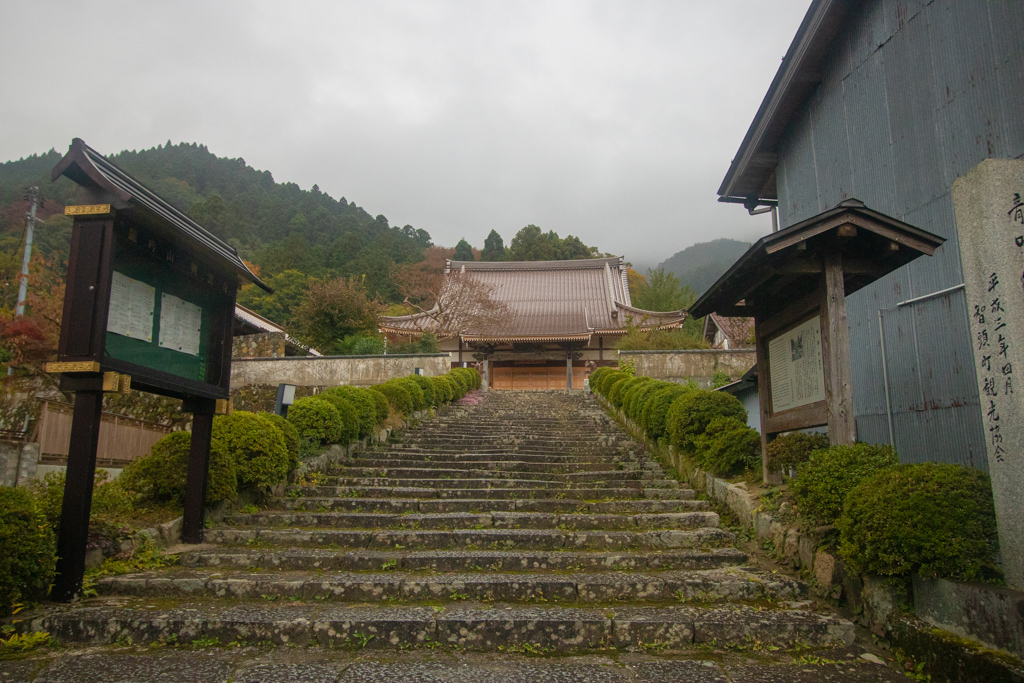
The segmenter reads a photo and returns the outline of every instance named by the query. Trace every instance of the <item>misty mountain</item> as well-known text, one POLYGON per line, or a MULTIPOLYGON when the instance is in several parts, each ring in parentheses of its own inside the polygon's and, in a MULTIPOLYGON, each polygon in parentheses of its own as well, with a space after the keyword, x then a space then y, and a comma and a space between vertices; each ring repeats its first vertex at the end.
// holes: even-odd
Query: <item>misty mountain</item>
POLYGON ((700 296, 741 256, 750 248, 750 243, 723 238, 712 241, 694 244, 660 263, 658 267, 677 276, 681 284, 690 286, 700 296))

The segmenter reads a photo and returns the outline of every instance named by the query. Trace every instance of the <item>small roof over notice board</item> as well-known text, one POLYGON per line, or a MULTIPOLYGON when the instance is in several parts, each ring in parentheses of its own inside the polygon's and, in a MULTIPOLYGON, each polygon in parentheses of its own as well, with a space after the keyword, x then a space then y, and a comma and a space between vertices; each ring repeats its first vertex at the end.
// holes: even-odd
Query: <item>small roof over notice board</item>
POLYGON ((68 152, 52 170, 51 175, 53 182, 63 175, 87 190, 95 203, 109 203, 121 216, 126 216, 175 242, 184 242, 200 256, 212 261, 211 266, 236 274, 242 283, 253 282, 268 292, 272 290, 248 269, 236 249, 211 233, 114 164, 79 138, 74 138, 68 152))
POLYGON ((754 317, 758 312, 785 306, 795 295, 815 289, 823 271, 820 255, 840 250, 843 260, 843 282, 846 296, 923 255, 931 255, 945 242, 943 238, 868 208, 860 200, 848 199, 830 210, 761 238, 711 287, 690 308, 690 314, 697 318, 713 313, 728 317, 754 317))

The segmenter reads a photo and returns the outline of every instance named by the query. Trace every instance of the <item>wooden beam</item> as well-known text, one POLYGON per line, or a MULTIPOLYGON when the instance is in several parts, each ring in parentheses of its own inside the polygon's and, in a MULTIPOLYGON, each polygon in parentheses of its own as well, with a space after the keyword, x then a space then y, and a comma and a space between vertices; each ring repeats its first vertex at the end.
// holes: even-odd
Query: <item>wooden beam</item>
POLYGON ((842 256, 840 252, 830 252, 825 255, 825 285, 822 306, 822 347, 825 375, 825 385, 829 432, 832 445, 847 445, 856 442, 856 433, 852 397, 849 342, 846 311, 842 256))
POLYGON ((774 434, 812 427, 826 425, 828 415, 826 401, 820 401, 815 403, 791 409, 777 414, 769 415, 762 424, 762 430, 767 431, 774 434))
POLYGON ((771 484, 776 479, 782 479, 780 474, 777 478, 769 469, 768 462, 767 447, 773 437, 766 427, 771 412, 770 379, 770 370, 767 351, 767 340, 761 328, 765 320, 760 317, 755 317, 755 339, 756 361, 758 381, 757 380, 761 426, 762 475, 764 484, 771 484))
POLYGON ((182 404, 182 409, 193 413, 193 419, 189 458, 186 477, 186 486, 182 527, 182 543, 201 544, 203 537, 205 499, 209 475, 209 464, 212 436, 212 428, 216 401, 205 399, 192 399, 182 404))

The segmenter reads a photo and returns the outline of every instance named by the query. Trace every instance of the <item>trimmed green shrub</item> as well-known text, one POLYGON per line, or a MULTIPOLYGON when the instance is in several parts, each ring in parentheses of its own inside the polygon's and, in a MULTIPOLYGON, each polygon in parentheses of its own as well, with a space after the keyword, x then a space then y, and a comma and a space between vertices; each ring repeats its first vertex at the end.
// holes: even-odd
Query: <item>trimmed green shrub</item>
POLYGON ((367 395, 373 402, 375 408, 376 422, 378 426, 384 422, 388 417, 390 413, 390 406, 388 400, 382 393, 373 390, 373 386, 365 389, 367 395))
POLYGON ((598 367, 593 370, 588 377, 589 390, 593 393, 597 393, 597 384, 602 376, 610 369, 606 367, 598 367))
POLYGON ((475 368, 466 368, 471 373, 472 381, 472 387, 475 389, 481 389, 483 381, 483 376, 480 371, 475 368))
POLYGON ((607 400, 615 407, 621 407, 621 396, 625 389, 629 387, 635 381, 635 377, 625 374, 609 386, 609 390, 606 396, 607 400))
POLYGON ((863 481, 880 470, 898 464, 898 457, 890 446, 858 443, 851 445, 842 445, 812 452, 808 460, 797 468, 797 476, 790 486, 801 514, 821 525, 835 524, 842 513, 845 500, 849 492, 863 481))
POLYGON ((435 391, 433 383, 430 382, 428 378, 422 375, 415 374, 408 377, 412 380, 419 386, 423 394, 427 407, 433 407, 440 404, 435 391))
POLYGON ((315 396, 330 403, 337 409, 340 419, 340 435, 337 442, 343 445, 358 440, 360 429, 360 419, 355 407, 351 401, 342 394, 328 390, 315 396))
POLYGON ((377 424, 377 415, 376 404, 367 389, 344 385, 325 390, 321 395, 330 394, 338 395, 346 399, 355 409, 358 420, 358 433, 357 438, 363 438, 369 436, 375 431, 377 424))
POLYGON ((386 399, 392 411, 406 415, 410 415, 413 411, 413 405, 412 398, 407 390, 403 387, 399 385, 390 383, 385 383, 371 387, 371 390, 381 393, 386 399))
MULTIPOLYGON (((179 431, 167 435, 154 444, 149 454, 132 462, 123 469, 117 480, 122 488, 134 492, 143 498, 180 504, 184 502, 186 479, 191 439, 191 432, 179 431)), ((207 482, 206 503, 212 503, 237 497, 237 479, 235 457, 223 440, 214 438, 211 442, 210 462, 207 482)))
POLYGON ((459 396, 460 398, 470 391, 470 383, 468 378, 461 372, 462 368, 454 368, 446 375, 460 387, 460 391, 459 396))
POLYGON ((288 411, 287 420, 294 425, 302 440, 318 445, 326 443, 337 443, 342 434, 341 417, 336 407, 331 403, 316 396, 309 396, 295 401, 288 411))
POLYGON ((288 469, 289 473, 295 470, 299 463, 299 456, 301 445, 301 439, 296 428, 283 417, 277 414, 260 412, 262 413, 258 414, 268 419, 280 430, 285 442, 285 445, 289 455, 289 464, 288 469))
POLYGON ((842 556, 858 571, 885 576, 917 573, 924 577, 969 580, 982 578, 983 571, 992 569, 998 544, 995 514, 989 476, 983 472, 959 465, 927 463, 890 467, 867 477, 849 492, 839 524, 842 556))
POLYGON ((644 383, 638 387, 636 387, 632 397, 627 397, 629 408, 628 415, 642 430, 644 426, 642 420, 645 407, 649 399, 659 390, 669 384, 660 380, 652 380, 644 383))
POLYGON ((761 443, 760 434, 745 423, 733 417, 720 417, 712 419, 704 433, 695 439, 695 457, 701 467, 714 475, 723 476, 737 473, 746 469, 761 469, 761 443))
POLYGON ((0 548, 4 548, 0 555, 0 616, 8 616, 16 603, 40 600, 45 597, 54 573, 56 558, 56 547, 53 529, 47 524, 45 516, 26 489, 0 486, 0 548))
POLYGON ((272 421, 258 414, 245 411, 235 411, 229 415, 215 417, 213 424, 213 439, 222 442, 233 457, 239 484, 257 487, 273 486, 285 480, 289 466, 289 454, 282 434, 272 421))
POLYGON ((723 392, 695 389, 684 393, 672 404, 666 416, 666 428, 671 441, 676 446, 690 452, 694 450, 696 438, 705 432, 710 422, 716 418, 733 418, 745 424, 747 420, 747 412, 736 397, 723 392))
POLYGON ((646 387, 652 384, 655 380, 647 376, 635 377, 634 381, 622 395, 622 408, 627 417, 631 419, 635 419, 635 407, 638 396, 640 396, 646 387))
POLYGON ((443 377, 450 385, 452 389, 453 401, 459 400, 465 395, 466 391, 462 383, 461 383, 452 375, 449 373, 443 376, 443 377))
POLYGON ((611 371, 601 376, 599 384, 598 391, 603 397, 607 398, 610 390, 616 382, 624 378, 632 376, 616 369, 611 369, 611 371))
POLYGON ((776 438, 767 445, 767 453, 768 467, 770 471, 782 471, 787 474, 790 468, 794 468, 808 460, 812 452, 830 447, 830 441, 826 434, 794 432, 776 438))
POLYGON ((428 405, 424 394, 418 383, 409 376, 396 378, 388 381, 406 389, 410 395, 413 406, 413 411, 420 411, 426 409, 428 405))
POLYGON ((659 389, 648 399, 641 417, 641 421, 648 437, 655 441, 667 436, 666 423, 667 414, 674 401, 684 394, 695 389, 693 386, 670 383, 670 385, 659 389))
POLYGON ((443 377, 436 376, 427 378, 433 387, 436 400, 438 405, 450 403, 453 397, 453 391, 450 383, 443 377))
POLYGON ((475 370, 468 368, 459 368, 454 368, 450 371, 453 376, 457 377, 464 386, 467 392, 477 388, 476 379, 477 374, 475 370))

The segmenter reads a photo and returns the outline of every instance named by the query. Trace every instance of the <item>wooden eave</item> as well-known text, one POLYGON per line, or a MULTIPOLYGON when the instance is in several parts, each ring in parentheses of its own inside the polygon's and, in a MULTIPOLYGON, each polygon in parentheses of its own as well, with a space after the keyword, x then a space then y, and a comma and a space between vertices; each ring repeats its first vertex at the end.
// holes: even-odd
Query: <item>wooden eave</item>
POLYGON ((714 312, 723 317, 754 316, 758 310, 777 305, 816 287, 823 273, 822 255, 839 249, 843 254, 844 290, 849 295, 922 255, 931 255, 946 239, 867 208, 862 202, 852 199, 843 202, 835 208, 760 239, 690 307, 690 314, 698 318, 714 312))

